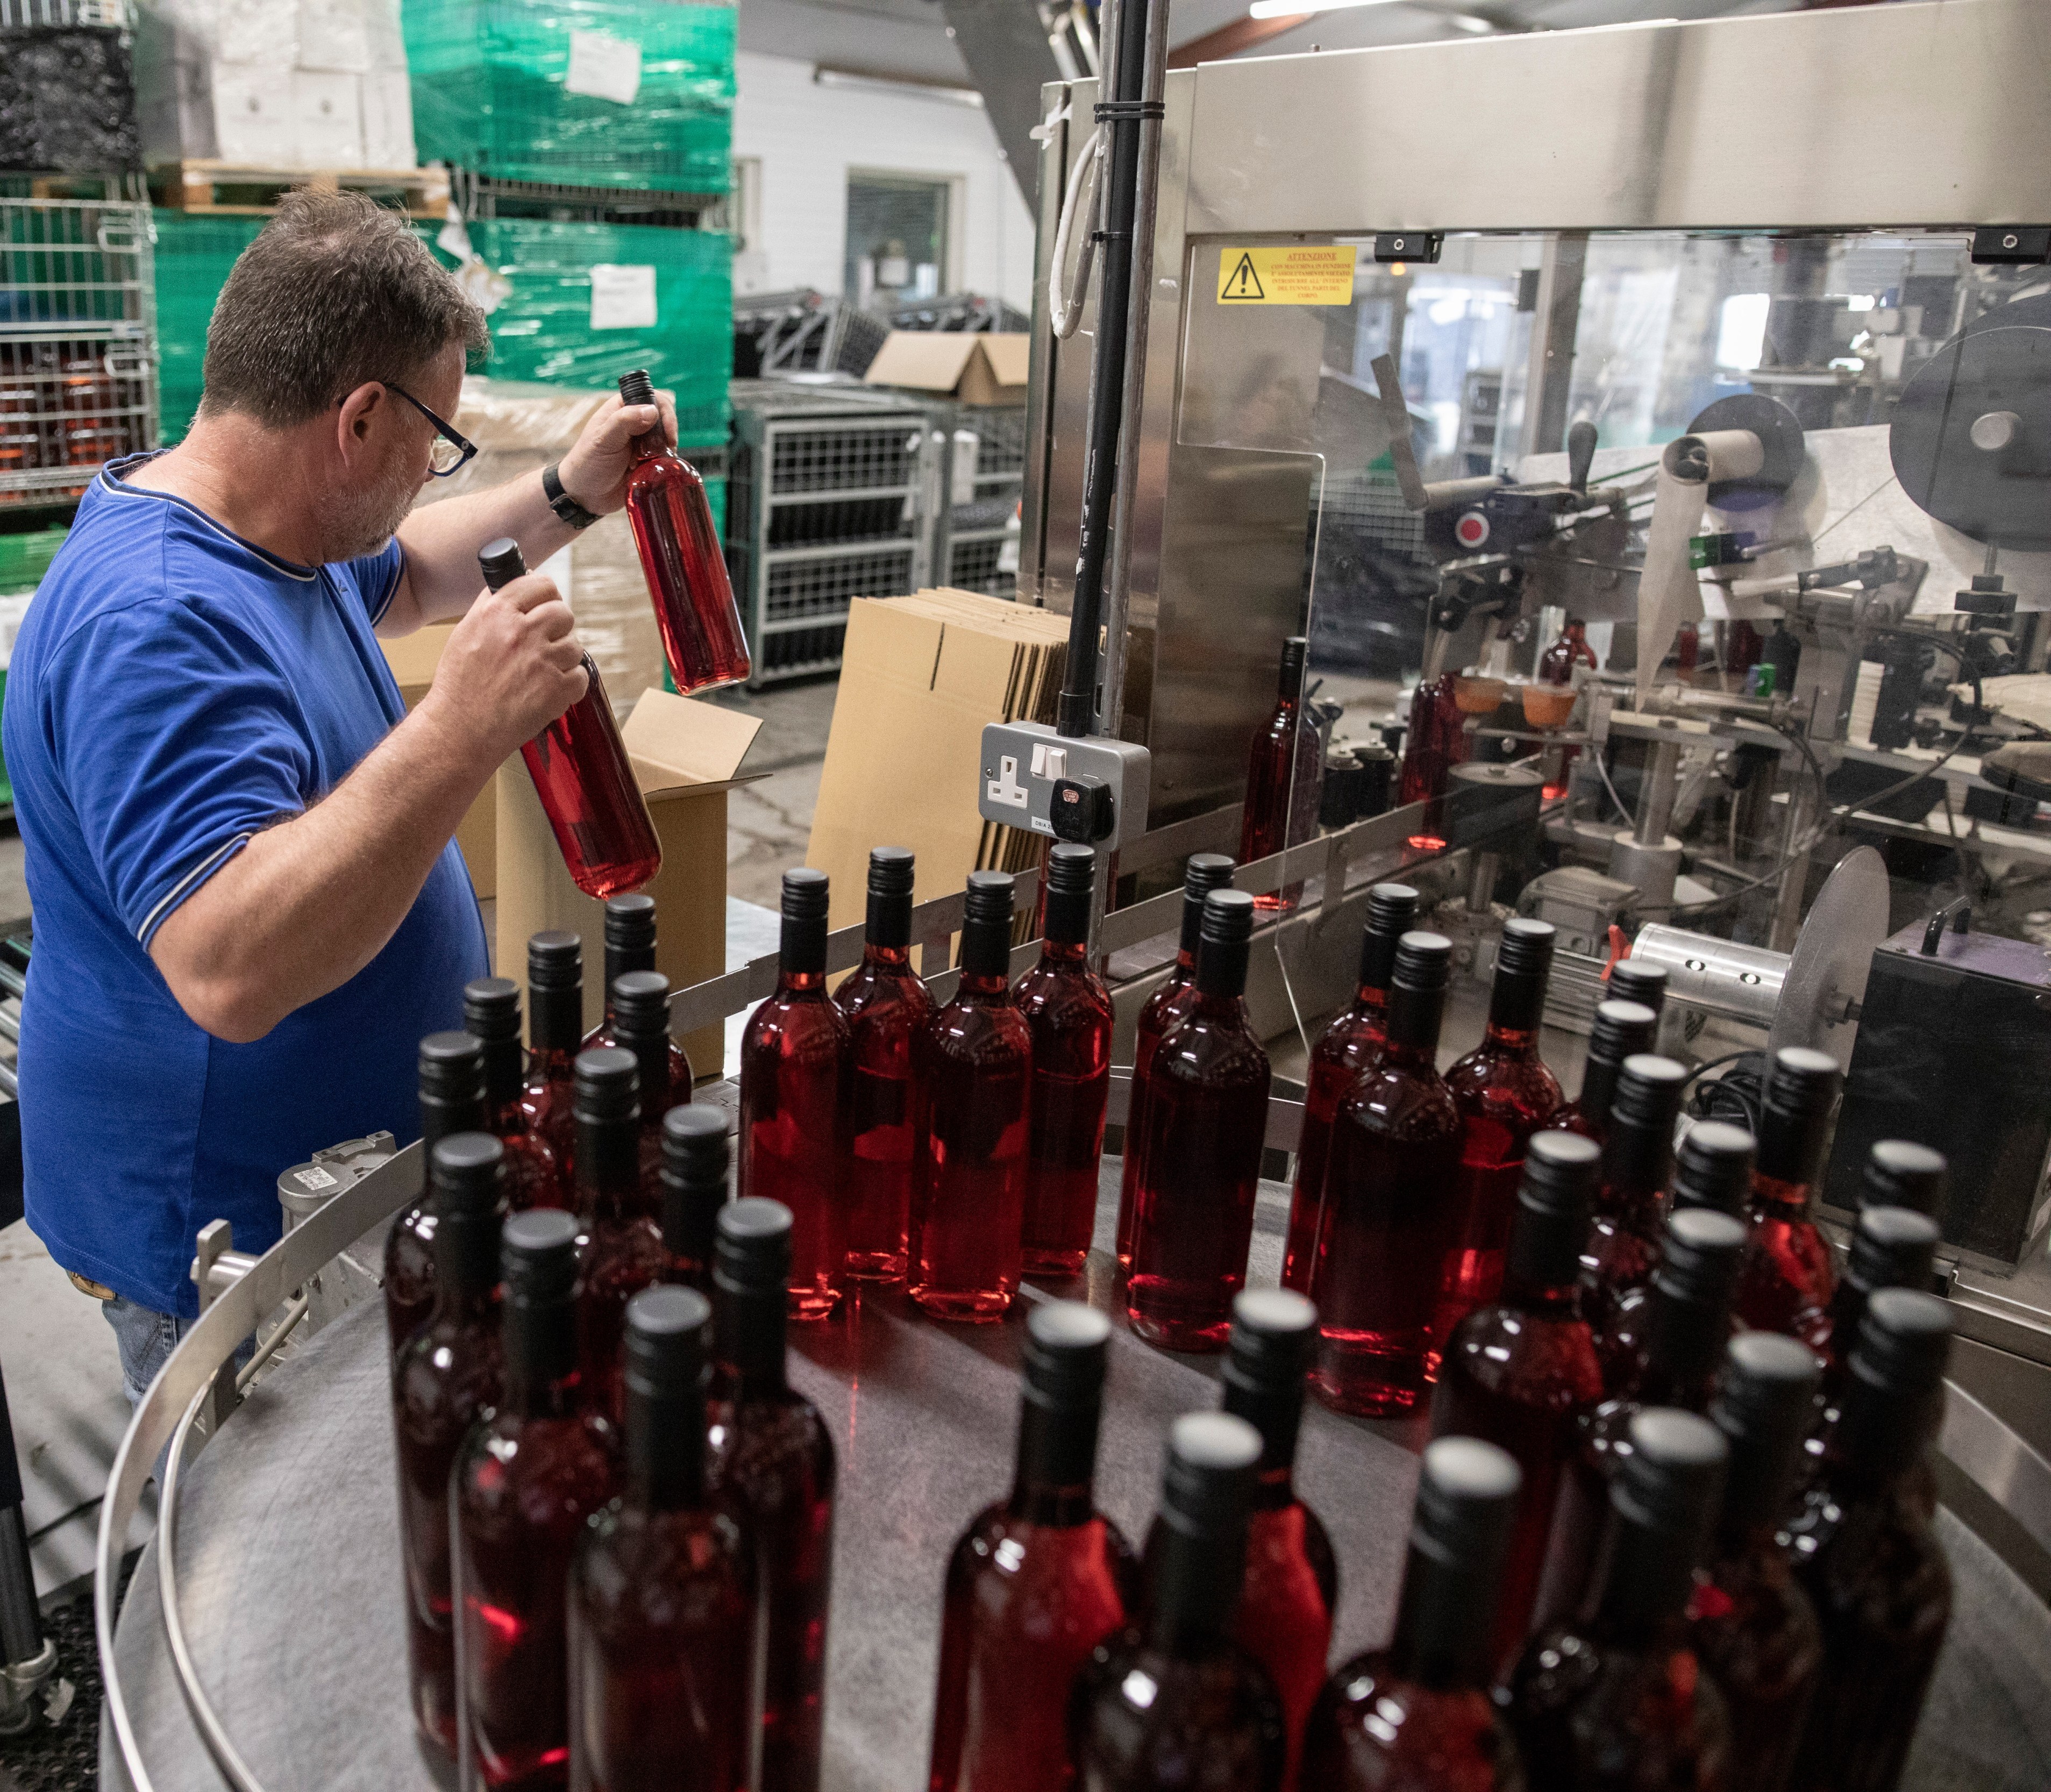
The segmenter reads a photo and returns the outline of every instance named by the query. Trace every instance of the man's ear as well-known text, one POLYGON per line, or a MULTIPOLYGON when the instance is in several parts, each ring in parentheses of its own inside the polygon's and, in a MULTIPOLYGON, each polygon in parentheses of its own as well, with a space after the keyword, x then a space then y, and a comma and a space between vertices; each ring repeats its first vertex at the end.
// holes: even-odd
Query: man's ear
POLYGON ((337 426, 336 445, 345 459, 353 459, 367 441, 376 415, 390 402, 384 385, 373 381, 358 386, 345 396, 340 406, 337 426))

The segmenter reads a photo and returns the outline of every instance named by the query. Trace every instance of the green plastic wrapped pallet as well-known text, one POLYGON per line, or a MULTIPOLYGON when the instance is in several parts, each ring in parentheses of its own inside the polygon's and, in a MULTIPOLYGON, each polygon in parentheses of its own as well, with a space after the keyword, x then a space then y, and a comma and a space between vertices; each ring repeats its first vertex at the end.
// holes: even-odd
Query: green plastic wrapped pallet
POLYGON ((65 526, 0 534, 0 597, 33 591, 68 533, 65 526))
POLYGON ((268 221, 263 217, 204 216, 158 209, 152 213, 157 237, 154 270, 159 351, 162 442, 169 446, 183 439, 201 396, 205 334, 217 299, 236 258, 268 221))
POLYGON ((402 18, 410 72, 415 135, 422 161, 440 159, 503 180, 640 189, 724 193, 729 187, 736 26, 733 6, 606 0, 404 0, 402 18))
POLYGON ((655 385, 675 392, 681 440, 725 443, 729 418, 728 381, 732 360, 731 240, 724 233, 642 226, 501 218, 473 221, 467 228, 472 246, 510 285, 510 292, 490 316, 491 377, 607 389, 626 368, 646 367, 655 385), (593 267, 611 270, 594 305, 593 267), (646 283, 653 279, 653 310, 645 308, 646 283), (621 317, 639 321, 611 327, 621 317))

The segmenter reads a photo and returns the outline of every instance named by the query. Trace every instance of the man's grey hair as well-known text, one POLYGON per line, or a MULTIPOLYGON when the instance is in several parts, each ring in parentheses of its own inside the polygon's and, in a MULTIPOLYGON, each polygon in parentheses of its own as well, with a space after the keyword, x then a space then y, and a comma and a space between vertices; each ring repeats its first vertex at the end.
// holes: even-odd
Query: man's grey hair
POLYGON ((479 349, 488 340, 483 314, 439 264, 404 217, 358 193, 300 189, 286 194, 273 218, 236 262, 217 300, 208 331, 201 412, 242 412, 271 428, 287 428, 317 417, 367 381, 407 382, 455 343, 479 349))

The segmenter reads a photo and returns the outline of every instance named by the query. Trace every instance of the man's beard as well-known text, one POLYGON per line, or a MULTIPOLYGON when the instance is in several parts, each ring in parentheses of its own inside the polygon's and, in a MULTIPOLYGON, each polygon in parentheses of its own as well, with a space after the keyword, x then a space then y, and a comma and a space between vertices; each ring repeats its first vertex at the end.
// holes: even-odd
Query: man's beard
POLYGON ((331 490, 324 496, 321 518, 325 561, 347 561, 381 552, 411 510, 421 488, 417 470, 408 464, 409 457, 396 457, 391 470, 372 483, 358 488, 331 490))

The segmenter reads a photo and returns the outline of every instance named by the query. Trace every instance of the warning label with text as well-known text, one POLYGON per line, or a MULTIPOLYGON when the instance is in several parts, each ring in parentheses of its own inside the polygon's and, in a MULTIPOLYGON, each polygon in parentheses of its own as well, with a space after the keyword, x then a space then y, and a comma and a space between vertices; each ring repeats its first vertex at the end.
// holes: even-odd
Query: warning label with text
POLYGON ((1221 252, 1217 298, 1221 304, 1345 305, 1352 303, 1356 252, 1351 244, 1320 246, 1225 247, 1221 252))

